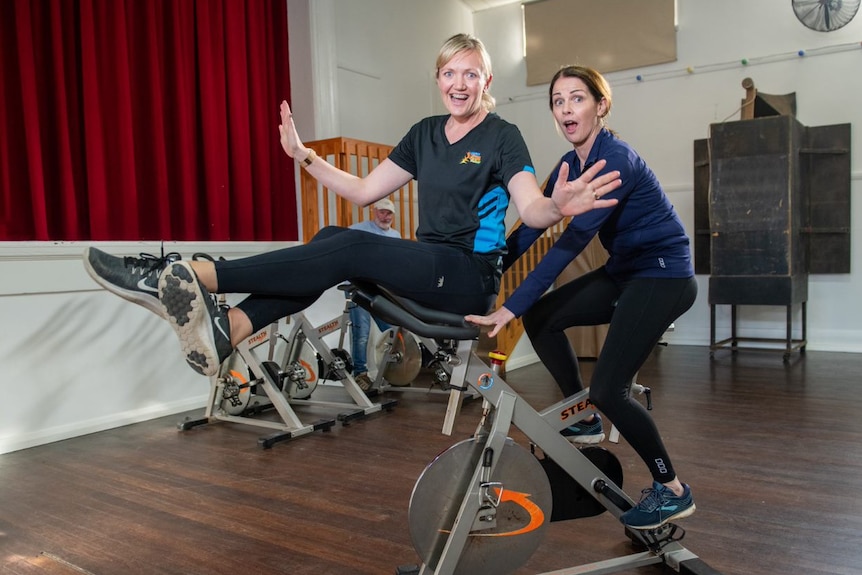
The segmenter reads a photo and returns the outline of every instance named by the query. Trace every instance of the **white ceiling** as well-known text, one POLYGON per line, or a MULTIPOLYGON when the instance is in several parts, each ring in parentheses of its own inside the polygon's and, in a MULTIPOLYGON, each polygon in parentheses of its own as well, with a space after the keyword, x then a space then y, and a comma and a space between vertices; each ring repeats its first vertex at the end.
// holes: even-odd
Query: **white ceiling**
POLYGON ((505 5, 518 3, 523 0, 461 0, 468 8, 474 12, 480 11, 505 5))

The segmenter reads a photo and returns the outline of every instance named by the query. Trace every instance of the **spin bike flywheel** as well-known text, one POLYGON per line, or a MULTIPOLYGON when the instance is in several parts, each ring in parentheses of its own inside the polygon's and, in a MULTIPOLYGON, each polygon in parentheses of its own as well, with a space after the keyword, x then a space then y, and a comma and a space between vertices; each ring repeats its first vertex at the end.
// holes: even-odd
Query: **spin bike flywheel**
POLYGON ((418 343, 411 333, 404 329, 397 330, 390 327, 382 333, 380 337, 374 345, 373 351, 376 365, 378 369, 384 369, 383 376, 388 383, 394 386, 408 386, 417 378, 422 366, 422 354, 418 343), (384 362, 388 356, 392 356, 395 360, 385 364, 384 362))
MULTIPOLYGON (((475 521, 455 571, 459 575, 493 574, 504 575, 512 573, 525 563, 539 545, 551 516, 552 496, 548 478, 538 461, 529 451, 511 441, 507 440, 489 479, 490 493, 498 495, 495 527, 483 528, 481 521, 475 521)), ((471 490, 471 481, 476 467, 483 455, 485 445, 472 438, 457 443, 442 453, 426 467, 414 486, 408 511, 409 531, 416 551, 425 564, 436 570, 449 531, 458 514, 464 494, 471 490)), ((480 515, 489 510, 483 503, 480 515)))

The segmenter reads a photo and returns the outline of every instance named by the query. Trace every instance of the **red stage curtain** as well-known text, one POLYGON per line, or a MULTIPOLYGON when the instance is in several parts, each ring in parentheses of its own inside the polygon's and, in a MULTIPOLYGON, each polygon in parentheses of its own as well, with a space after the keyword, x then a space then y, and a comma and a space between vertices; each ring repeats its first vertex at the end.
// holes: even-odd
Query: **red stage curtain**
POLYGON ((0 13, 0 240, 297 240, 294 166, 278 143, 278 104, 289 95, 286 0, 1 0, 0 13))

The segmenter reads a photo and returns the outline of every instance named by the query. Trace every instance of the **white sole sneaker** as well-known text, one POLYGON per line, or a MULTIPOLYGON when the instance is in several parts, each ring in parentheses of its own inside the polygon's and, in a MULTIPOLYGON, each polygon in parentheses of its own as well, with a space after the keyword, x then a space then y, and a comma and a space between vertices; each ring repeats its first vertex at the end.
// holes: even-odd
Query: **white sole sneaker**
POLYGON ((198 373, 207 376, 217 375, 221 363, 213 326, 221 328, 223 337, 229 342, 229 325, 219 326, 218 321, 224 321, 219 317, 213 318, 213 314, 216 309, 211 297, 197 279, 189 263, 180 261, 170 264, 162 274, 159 280, 159 299, 167 320, 173 328, 180 342, 183 354, 190 367, 198 373))

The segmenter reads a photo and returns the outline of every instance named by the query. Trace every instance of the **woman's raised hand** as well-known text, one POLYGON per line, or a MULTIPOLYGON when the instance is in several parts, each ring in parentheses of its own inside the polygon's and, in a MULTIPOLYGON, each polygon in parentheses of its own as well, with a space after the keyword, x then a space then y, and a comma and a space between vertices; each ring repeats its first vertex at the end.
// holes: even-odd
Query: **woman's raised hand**
POLYGON ((282 101, 280 108, 281 123, 279 126, 280 142, 284 150, 289 157, 295 158, 298 152, 301 159, 303 156, 302 151, 305 150, 296 130, 293 120, 293 116, 287 101, 282 101))
POLYGON ((566 161, 562 163, 552 195, 552 199, 563 216, 575 216, 593 209, 611 207, 618 203, 618 199, 602 199, 602 197, 619 187, 622 183, 619 171, 613 171, 597 176, 606 164, 606 160, 599 160, 574 180, 568 182, 569 167, 566 161))

